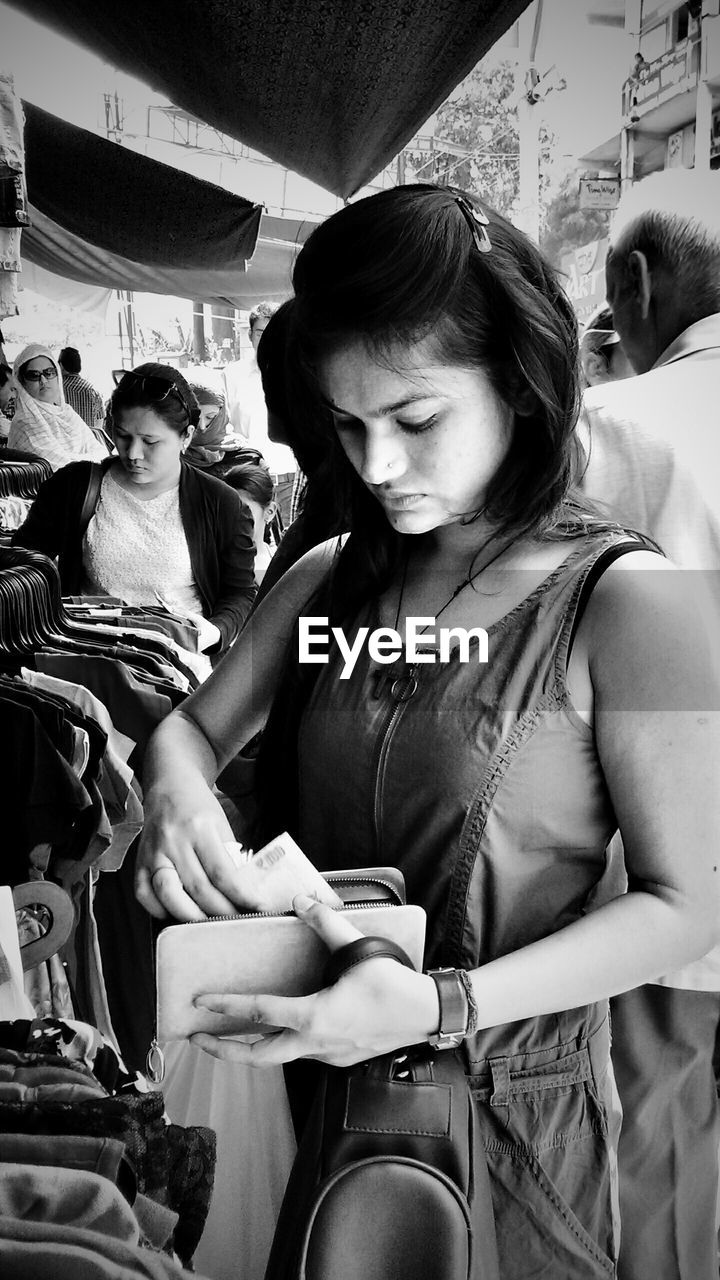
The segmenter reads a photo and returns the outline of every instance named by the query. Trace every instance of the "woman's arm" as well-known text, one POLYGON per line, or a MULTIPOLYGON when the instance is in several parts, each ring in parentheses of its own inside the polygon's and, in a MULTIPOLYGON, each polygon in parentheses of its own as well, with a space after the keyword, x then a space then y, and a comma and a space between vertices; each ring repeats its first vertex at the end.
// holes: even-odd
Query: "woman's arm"
POLYGON ((481 1025, 569 1008, 643 984, 706 954, 720 939, 720 683, 715 645, 720 634, 718 600, 710 595, 712 574, 677 570, 649 552, 626 555, 605 573, 595 588, 575 642, 586 649, 594 695, 597 748, 623 839, 630 892, 554 935, 484 967, 475 974, 475 985, 482 1013, 481 1025))
POLYGON ((212 604, 210 620, 220 633, 219 651, 223 652, 232 644, 250 614, 256 593, 254 570, 255 549, 252 533, 252 521, 246 508, 237 500, 233 491, 228 491, 234 502, 231 513, 221 512, 223 520, 221 541, 218 550, 219 583, 216 597, 212 604))
MULTIPOLYGON (((720 939, 720 682, 712 643, 719 634, 716 600, 704 611, 699 599, 700 575, 658 567, 659 557, 641 553, 625 556, 608 570, 595 588, 575 642, 585 647, 594 694, 597 747, 625 845, 630 892, 546 938, 485 965, 471 974, 482 1028, 575 1007, 633 988, 708 952, 720 939)), ((307 1055, 342 1064, 423 1039, 438 1029, 431 980, 386 961, 373 960, 345 976, 337 986, 303 999, 214 997, 208 1005, 226 1016, 228 1034, 236 1021, 246 1025, 248 1016, 290 1029, 284 1035, 249 1046, 201 1036, 197 1042, 219 1056, 262 1064, 307 1055)), ((330 941, 328 913, 319 905, 308 912, 308 920, 330 941)))
POLYGON ((224 845, 234 838, 226 818, 210 787, 226 763, 263 727, 284 665, 297 618, 330 568, 335 549, 335 541, 314 549, 292 568, 261 605, 212 676, 158 727, 149 745, 143 771, 145 823, 138 859, 136 887, 139 900, 151 913, 162 917, 168 912, 180 919, 200 919, 205 914, 227 914, 242 905, 234 865, 224 845))

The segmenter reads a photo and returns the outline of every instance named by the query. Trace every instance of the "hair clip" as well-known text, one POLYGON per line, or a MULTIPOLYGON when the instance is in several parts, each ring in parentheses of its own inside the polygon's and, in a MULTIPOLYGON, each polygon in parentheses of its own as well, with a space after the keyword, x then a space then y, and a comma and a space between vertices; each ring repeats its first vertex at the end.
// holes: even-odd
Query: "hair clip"
POLYGON ((491 252, 492 246, 487 229, 490 224, 488 217, 483 211, 475 207, 464 195, 454 194, 453 198, 460 209, 470 230, 475 246, 480 253, 485 254, 491 252))

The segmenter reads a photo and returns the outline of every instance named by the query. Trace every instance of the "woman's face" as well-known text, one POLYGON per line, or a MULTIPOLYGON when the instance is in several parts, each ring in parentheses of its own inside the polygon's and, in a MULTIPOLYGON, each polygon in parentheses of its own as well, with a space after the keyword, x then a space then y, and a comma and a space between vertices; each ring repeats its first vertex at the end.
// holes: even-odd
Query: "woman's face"
POLYGON ((487 489, 509 448, 515 412, 501 399, 482 370, 440 364, 428 340, 392 348, 387 364, 377 362, 361 342, 346 346, 321 363, 320 376, 322 391, 331 409, 341 445, 362 481, 380 502, 392 527, 405 534, 421 534, 454 522, 484 506, 487 489))
POLYGON ((113 431, 115 444, 122 465, 132 482, 145 486, 153 485, 169 487, 176 482, 180 471, 180 458, 192 435, 191 429, 182 436, 168 425, 152 408, 139 406, 122 410, 113 431))
POLYGON ((43 356, 38 356, 29 361, 24 365, 20 375, 24 389, 35 399, 42 403, 51 404, 58 404, 60 400, 60 391, 57 367, 50 358, 43 356))
POLYGON ((220 411, 219 406, 214 403, 199 401, 200 413, 200 417, 197 428, 200 433, 204 432, 220 411))

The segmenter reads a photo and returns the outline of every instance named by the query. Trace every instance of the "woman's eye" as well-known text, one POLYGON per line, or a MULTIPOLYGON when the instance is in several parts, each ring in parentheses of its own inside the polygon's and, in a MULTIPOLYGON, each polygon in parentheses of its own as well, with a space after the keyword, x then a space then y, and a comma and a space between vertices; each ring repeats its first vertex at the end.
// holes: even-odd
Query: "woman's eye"
POLYGON ((350 417, 342 417, 336 414, 332 414, 333 425, 336 431, 340 432, 343 431, 355 430, 363 425, 358 419, 350 417))
POLYGON ((398 420, 398 424, 402 430, 410 434, 419 434, 432 429, 437 424, 437 414, 434 414, 429 417, 421 421, 405 422, 398 420))

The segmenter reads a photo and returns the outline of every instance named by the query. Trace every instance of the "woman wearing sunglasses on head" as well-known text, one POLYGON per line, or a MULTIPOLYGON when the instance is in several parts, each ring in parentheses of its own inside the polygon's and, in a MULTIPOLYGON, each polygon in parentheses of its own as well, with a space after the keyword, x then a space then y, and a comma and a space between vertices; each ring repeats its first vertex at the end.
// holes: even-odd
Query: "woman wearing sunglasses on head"
POLYGON ((83 420, 65 401, 63 386, 57 363, 47 347, 34 343, 25 347, 15 360, 13 371, 16 391, 16 405, 8 440, 8 448, 43 456, 55 470, 79 459, 102 460, 108 452, 83 420))
MULTIPOLYGON (((145 825, 137 865, 137 896, 154 916, 191 920, 256 906, 227 845, 234 836, 211 788, 218 771, 264 726, 257 776, 261 821, 252 843, 287 829, 322 870, 396 866, 428 918, 424 975, 377 954, 309 997, 268 994, 259 965, 257 996, 207 990, 195 1003, 218 1015, 217 1036, 196 1033, 191 1041, 221 1059, 264 1066, 311 1058, 342 1067, 428 1040, 439 1049, 461 1044, 488 1159, 503 1280, 608 1280, 617 1274, 607 999, 709 951, 720 934, 719 695, 711 629, 700 611, 701 585, 673 569, 641 539, 582 506, 571 488, 576 467, 577 339, 575 314, 555 274, 529 239, 474 198, 436 186, 395 187, 348 205, 314 229, 297 258, 286 368, 290 390, 322 433, 334 483, 329 489, 351 532, 338 554, 326 544, 308 552, 263 599, 226 662, 158 727, 145 758, 145 825), (630 888, 605 882, 606 848, 618 827, 623 839, 630 888), (271 1028, 249 1042, 234 1038, 249 1026, 271 1028), (485 635, 484 653, 469 652, 469 633, 485 635)), ((301 894, 294 910, 334 951, 363 938, 338 912, 301 894)), ((682 1070, 669 1043, 662 1071, 682 1070)), ((687 1275, 708 1280, 713 1272, 697 1265, 687 1275)))
POLYGON ((214 655, 222 652, 232 643, 250 610, 255 593, 252 521, 227 486, 183 462, 199 418, 199 405, 183 376, 171 366, 149 363, 123 375, 111 398, 109 418, 117 454, 105 458, 100 473, 86 462, 75 462, 59 471, 42 486, 25 523, 14 536, 14 543, 58 558, 64 594, 109 594, 135 605, 165 603, 175 612, 194 618, 200 629, 200 647, 214 655))

